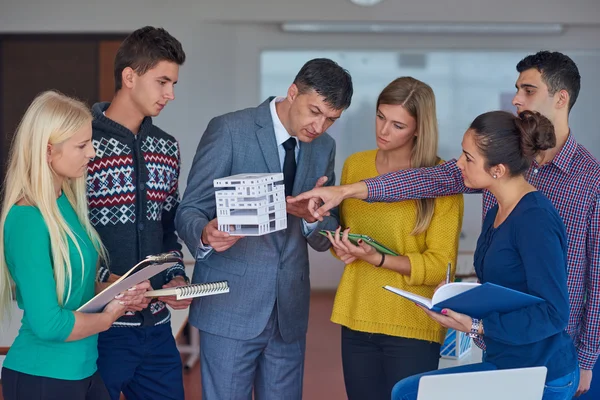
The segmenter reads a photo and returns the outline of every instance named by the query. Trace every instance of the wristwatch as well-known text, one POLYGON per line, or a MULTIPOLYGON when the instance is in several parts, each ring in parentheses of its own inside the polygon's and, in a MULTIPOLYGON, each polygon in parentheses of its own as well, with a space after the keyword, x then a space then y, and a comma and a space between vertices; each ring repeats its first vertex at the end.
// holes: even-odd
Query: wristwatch
POLYGON ((480 338, 481 336, 479 332, 481 327, 482 322, 480 319, 472 318, 472 323, 470 332, 467 332, 467 336, 471 338, 480 338))

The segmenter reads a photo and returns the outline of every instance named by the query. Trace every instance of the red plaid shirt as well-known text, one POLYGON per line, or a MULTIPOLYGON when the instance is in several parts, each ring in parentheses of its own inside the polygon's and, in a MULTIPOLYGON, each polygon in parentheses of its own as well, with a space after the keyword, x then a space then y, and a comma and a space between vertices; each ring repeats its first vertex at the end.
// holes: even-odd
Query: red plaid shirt
MULTIPOLYGON (((570 314, 567 331, 572 337, 577 348, 580 367, 584 369, 593 369, 600 352, 600 163, 582 146, 577 143, 570 134, 564 146, 551 162, 541 166, 534 161, 528 173, 528 181, 549 198, 559 213, 566 227, 568 239, 568 285, 570 304, 570 314)), ((460 193, 476 193, 479 192, 465 187, 461 173, 456 164, 455 159, 435 167, 397 171, 375 178, 365 180, 368 190, 368 201, 379 201, 388 202, 429 197, 435 197, 460 193)), ((496 204, 496 198, 488 191, 483 191, 483 215, 496 204)))

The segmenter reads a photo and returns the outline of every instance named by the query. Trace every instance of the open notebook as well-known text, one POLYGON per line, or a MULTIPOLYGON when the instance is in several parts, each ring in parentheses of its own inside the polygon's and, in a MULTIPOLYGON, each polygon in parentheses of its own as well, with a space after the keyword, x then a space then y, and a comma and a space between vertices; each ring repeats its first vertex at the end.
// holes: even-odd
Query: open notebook
POLYGON ((125 273, 120 278, 90 300, 78 309, 79 312, 92 313, 100 312, 115 296, 133 286, 150 278, 182 261, 180 257, 172 253, 165 253, 163 254, 148 256, 125 273))
POLYGON ((482 318, 493 312, 506 313, 528 306, 543 302, 541 298, 524 293, 488 282, 483 284, 468 282, 456 282, 443 285, 436 291, 431 299, 394 287, 387 286, 383 288, 434 311, 439 312, 445 308, 477 318, 482 318))
POLYGON ((217 282, 194 284, 184 286, 169 288, 147 291, 144 296, 149 297, 176 296, 176 300, 192 298, 213 295, 227 293, 229 292, 228 281, 219 281, 217 282))

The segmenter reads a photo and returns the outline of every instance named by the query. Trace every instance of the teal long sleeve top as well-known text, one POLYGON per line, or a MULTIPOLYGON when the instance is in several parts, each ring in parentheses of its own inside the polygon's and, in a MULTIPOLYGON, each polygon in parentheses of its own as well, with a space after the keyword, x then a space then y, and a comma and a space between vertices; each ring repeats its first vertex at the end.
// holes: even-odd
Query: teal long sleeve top
POLYGON ((60 306, 57 298, 49 232, 40 212, 37 207, 14 205, 9 212, 4 227, 5 258, 11 275, 15 282, 18 306, 23 310, 22 324, 17 337, 10 349, 4 362, 4 367, 27 374, 67 380, 80 380, 95 374, 98 354, 97 349, 97 334, 75 341, 66 341, 73 329, 75 322, 74 311, 94 296, 95 290, 95 276, 98 254, 67 198, 64 194, 57 199, 58 207, 65 220, 72 230, 83 253, 84 266, 73 242, 69 239, 69 250, 72 272, 72 284, 71 293, 67 301, 68 281, 66 284, 64 305, 60 306))

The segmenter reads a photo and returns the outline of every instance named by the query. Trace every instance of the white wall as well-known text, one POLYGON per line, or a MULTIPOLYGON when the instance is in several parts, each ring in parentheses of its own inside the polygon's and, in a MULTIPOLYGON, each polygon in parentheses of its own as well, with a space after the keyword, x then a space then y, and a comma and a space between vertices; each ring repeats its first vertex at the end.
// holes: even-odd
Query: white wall
MULTIPOLYGON (((183 159, 182 190, 200 136, 211 117, 240 108, 257 105, 260 92, 259 52, 268 49, 358 49, 495 49, 500 50, 553 49, 568 51, 598 49, 600 33, 600 2, 596 0, 579 0, 575 2, 560 0, 423 0, 416 2, 384 1, 376 7, 366 8, 353 5, 348 0, 328 0, 276 1, 265 0, 173 1, 167 3, 154 0, 106 0, 99 2, 72 0, 0 0, 0 33, 128 32, 144 25, 163 26, 182 42, 188 58, 180 74, 176 101, 164 110, 156 123, 180 139, 183 159), (301 20, 391 21, 500 22, 556 22, 569 24, 565 33, 559 36, 493 37, 384 35, 327 35, 282 33, 275 22, 301 20)), ((326 254, 311 255, 313 288, 334 288, 342 270, 326 254)), ((585 84, 595 80, 598 69, 582 70, 585 84)), ((591 104, 578 104, 574 112, 596 114, 591 104)))
POLYGON ((385 0, 373 7, 359 7, 346 0, 212 0, 173 0, 166 2, 155 0, 106 0, 99 2, 83 0, 2 0, 0 25, 4 31, 26 31, 31 26, 38 26, 42 29, 105 31, 119 25, 163 22, 166 18, 184 24, 207 21, 263 22, 312 20, 379 21, 431 21, 462 22, 466 21, 487 22, 556 22, 574 24, 598 24, 600 20, 600 6, 597 0, 577 0, 569 2, 564 0, 428 0, 411 1, 385 0))
MULTIPOLYGON (((511 38, 479 38, 396 35, 327 35, 325 41, 321 35, 284 33, 274 24, 235 24, 203 23, 184 31, 180 25, 169 30, 181 40, 188 56, 187 64, 182 68, 177 91, 177 100, 162 113, 158 121, 165 129, 177 135, 182 144, 184 161, 191 162, 198 140, 210 118, 225 112, 256 105, 260 98, 260 54, 262 50, 273 49, 380 49, 485 49, 508 50, 551 49, 577 51, 599 48, 600 28, 573 28, 560 37, 541 37, 521 38, 517 41, 511 38)), ((584 84, 597 83, 595 71, 582 71, 584 84)), ((573 113, 581 113, 582 104, 578 104, 573 113)), ((593 104, 587 104, 584 108, 589 109, 593 104)), ((184 169, 184 179, 188 175, 184 169)))

